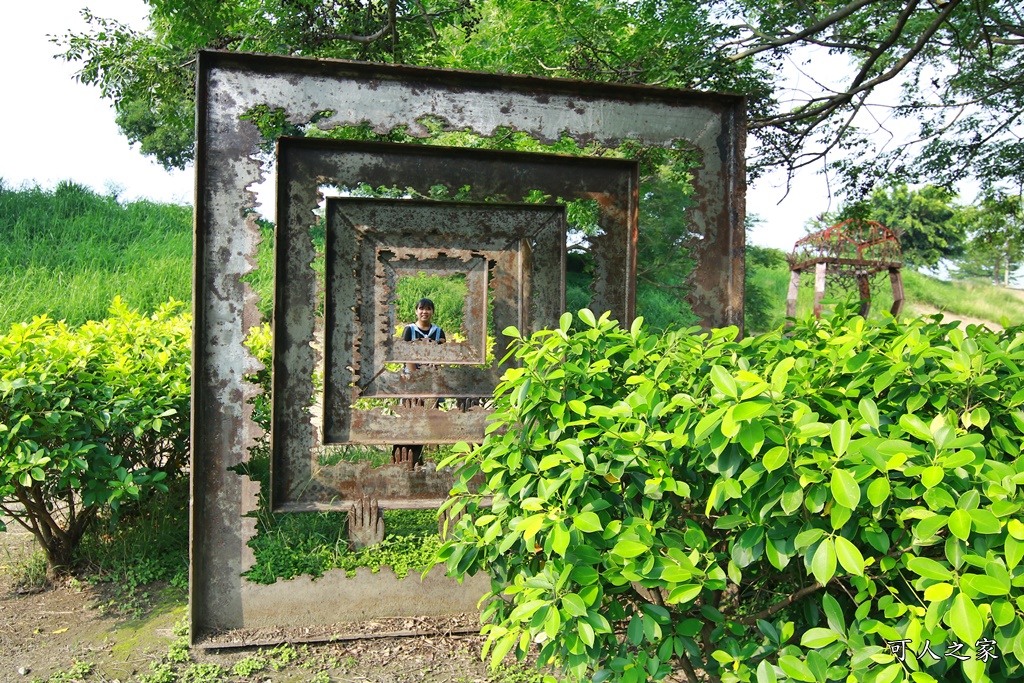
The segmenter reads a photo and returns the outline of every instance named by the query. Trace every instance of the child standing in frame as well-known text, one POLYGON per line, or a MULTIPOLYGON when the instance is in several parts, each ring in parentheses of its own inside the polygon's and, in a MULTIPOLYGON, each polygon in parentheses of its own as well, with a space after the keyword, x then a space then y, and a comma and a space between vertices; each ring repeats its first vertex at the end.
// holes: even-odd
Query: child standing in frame
MULTIPOLYGON (((431 322, 434 315, 435 309, 433 301, 428 298, 421 298, 415 306, 416 322, 405 326, 402 338, 405 342, 427 341, 441 344, 445 342, 445 333, 441 328, 431 322)), ((407 363, 406 367, 407 371, 415 370, 419 365, 412 363, 407 363)))
MULTIPOLYGON (((402 337, 404 342, 412 342, 445 343, 445 333, 438 325, 431 323, 435 310, 434 302, 428 298, 421 298, 415 306, 416 322, 405 326, 402 337)), ((422 445, 414 444, 407 445, 393 445, 392 462, 405 462, 414 467, 422 463, 422 445)), ((402 399, 403 404, 416 402, 420 405, 425 405, 424 399, 402 399)), ((406 372, 414 371, 420 366, 415 363, 406 363, 406 372)), ((434 406, 437 406, 437 399, 432 399, 434 406)))

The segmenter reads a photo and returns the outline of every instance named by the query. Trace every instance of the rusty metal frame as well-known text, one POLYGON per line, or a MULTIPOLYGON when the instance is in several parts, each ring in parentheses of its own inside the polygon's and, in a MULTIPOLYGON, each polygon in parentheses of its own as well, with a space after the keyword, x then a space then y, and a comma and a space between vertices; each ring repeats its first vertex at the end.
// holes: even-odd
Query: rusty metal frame
MULTIPOLYGON (((441 184, 451 192, 462 189, 471 200, 516 200, 536 190, 554 200, 588 198, 597 200, 606 245, 597 256, 631 248, 636 235, 639 164, 624 159, 592 159, 555 155, 306 138, 281 138, 277 143, 279 208, 276 245, 277 278, 312 272, 306 265, 315 255, 309 234, 318 200, 317 186, 397 186, 421 194, 441 184)), ((272 472, 274 509, 280 511, 334 509, 362 490, 352 484, 353 476, 370 476, 387 499, 386 507, 420 506, 401 498, 416 490, 433 505, 436 490, 423 474, 415 474, 416 481, 391 482, 359 465, 341 464, 319 469, 309 456, 317 448, 319 431, 303 408, 312 402, 312 374, 318 365, 311 347, 315 340, 298 332, 312 330, 317 287, 310 277, 277 290, 274 371, 275 441, 272 472)), ((530 284, 522 295, 534 305, 517 307, 519 319, 511 323, 524 330, 554 325, 564 308, 564 232, 542 234, 548 241, 536 245, 529 261, 543 276, 535 289, 547 291, 549 296, 529 297, 530 284), (559 249, 549 242, 556 235, 559 249)), ((326 345, 354 346, 355 336, 341 337, 341 327, 330 317, 341 313, 328 304, 326 345)), ((456 418, 465 423, 451 432, 468 440, 475 416, 463 414, 456 418)), ((324 401, 325 432, 329 439, 336 402, 324 401)), ((423 396, 438 395, 430 388, 394 395, 423 396)), ((604 306, 599 285, 594 294, 596 310, 604 306)), ((447 395, 478 395, 448 388, 447 395)), ((328 247, 337 232, 328 224, 328 247)), ((496 380, 493 371, 484 377, 489 386, 496 380)), ((384 345, 381 338, 371 345, 371 351, 384 345)), ((476 247, 486 246, 486 239, 476 238, 476 247)), ((612 268, 599 260, 600 271, 612 268)), ((327 284, 328 293, 341 285, 327 284)), ((504 349, 497 349, 495 357, 504 356, 504 349)), ((354 289, 346 297, 356 298, 354 289)))
MULTIPOLYGON (((259 231, 247 214, 256 201, 249 187, 260 180, 263 138, 247 114, 258 107, 283 111, 289 121, 302 124, 327 111, 321 127, 366 123, 382 133, 405 125, 413 135, 426 135, 420 120, 431 115, 455 129, 491 135, 499 126, 524 131, 547 143, 564 137, 611 147, 628 138, 646 146, 690 145, 701 159, 694 176, 696 205, 688 212, 696 239, 691 253, 695 258, 693 308, 708 326, 742 323, 743 282, 745 101, 742 97, 615 85, 220 52, 201 52, 198 59, 195 229, 190 554, 190 620, 193 642, 213 629, 326 623, 376 616, 407 608, 411 601, 402 591, 416 591, 417 611, 426 615, 473 605, 473 588, 457 594, 451 582, 428 575, 433 588, 405 580, 383 591, 373 580, 353 580, 345 600, 329 599, 346 580, 332 573, 313 584, 308 578, 266 586, 251 585, 240 574, 254 562, 247 542, 253 534, 258 484, 230 469, 245 460, 260 431, 252 421, 250 400, 259 390, 245 378, 260 368, 243 342, 258 318, 253 291, 242 278, 254 268, 259 231), (372 598, 356 604, 354 596, 362 589, 372 598)), ((632 318, 633 291, 626 282, 626 289, 599 293, 615 316, 625 323, 632 318)), ((635 251, 615 259, 621 264, 635 263, 635 251)))
POLYGON ((795 243, 793 252, 787 256, 791 272, 787 301, 786 317, 790 319, 795 318, 801 274, 814 268, 814 301, 813 312, 816 318, 822 316, 826 284, 830 267, 832 275, 841 279, 853 279, 856 283, 860 300, 859 316, 868 317, 871 305, 871 278, 879 273, 888 272, 893 298, 890 314, 897 317, 903 310, 904 298, 901 273, 902 263, 901 248, 897 233, 876 221, 857 219, 848 219, 822 230, 809 234, 795 243))
MULTIPOLYGON (((392 322, 379 316, 390 296, 376 290, 381 251, 434 258, 445 243, 447 252, 481 260, 492 267, 495 329, 521 325, 533 286, 546 298, 538 325, 553 326, 564 303, 565 212, 564 206, 347 198, 327 200, 323 418, 323 444, 451 443, 482 440, 490 410, 482 408, 442 411, 414 405, 356 410, 350 408, 361 398, 443 397, 474 398, 491 396, 501 374, 513 361, 500 362, 507 349, 500 343, 491 366, 448 366, 447 345, 430 345, 418 360, 434 364, 409 373, 387 371, 388 351, 393 342, 392 322), (546 267, 534 273, 534 259, 546 267)), ((314 388, 313 376, 293 371, 274 375, 272 446, 272 506, 275 512, 336 509, 346 511, 355 499, 372 492, 383 508, 435 508, 454 484, 451 472, 429 469, 412 472, 398 466, 383 465, 380 472, 366 472, 366 466, 345 463, 319 467, 316 419, 310 410, 314 388), (354 474, 369 475, 374 486, 361 487, 354 474)), ((292 365, 308 344, 294 345, 290 325, 315 318, 317 301, 288 298, 292 307, 281 311, 275 337, 275 367, 292 365)), ((291 282, 301 282, 308 267, 286 250, 279 250, 277 275, 279 290, 287 290, 291 282)), ((475 297, 482 304, 465 317, 487 324, 487 279, 479 278, 485 289, 475 297)), ((306 227, 282 220, 276 234, 294 244, 306 227)), ((288 192, 295 181, 281 174, 282 190, 288 192)))
MULTIPOLYGON (((372 301, 386 301, 387 305, 378 305, 375 331, 384 341, 385 358, 381 362, 392 363, 426 363, 442 361, 447 364, 483 365, 486 361, 488 266, 487 259, 468 250, 446 248, 433 250, 433 255, 416 254, 404 249, 390 255, 386 248, 376 247, 376 268, 372 301), (464 321, 460 334, 465 334, 465 341, 455 341, 450 334, 443 348, 432 345, 416 344, 396 344, 396 308, 393 302, 397 294, 397 285, 402 277, 413 277, 420 273, 442 278, 457 275, 465 276, 468 291, 463 303, 464 321)), ((326 291, 328 309, 332 306, 331 290, 326 291)), ((328 200, 328 216, 332 212, 328 200)))

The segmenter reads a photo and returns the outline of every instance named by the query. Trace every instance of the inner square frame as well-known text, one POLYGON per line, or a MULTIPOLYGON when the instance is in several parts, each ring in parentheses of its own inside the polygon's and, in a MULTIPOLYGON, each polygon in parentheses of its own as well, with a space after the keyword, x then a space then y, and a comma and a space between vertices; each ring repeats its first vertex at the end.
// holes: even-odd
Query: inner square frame
MULTIPOLYGON (((278 223, 276 231, 276 274, 278 281, 312 273, 308 263, 315 257, 308 231, 314 220, 321 185, 353 186, 363 181, 374 187, 398 185, 425 193, 431 186, 442 185, 452 192, 469 186, 469 199, 515 200, 537 189, 554 201, 557 197, 596 199, 605 233, 599 254, 635 252, 639 163, 622 159, 591 159, 558 155, 306 138, 279 138, 277 145, 278 173, 278 223)), ((339 500, 361 492, 353 477, 384 491, 389 507, 409 506, 402 496, 438 501, 446 478, 413 472, 409 482, 380 477, 382 472, 340 463, 329 468, 317 467, 311 455, 321 444, 320 435, 304 407, 313 402, 313 372, 320 365, 310 350, 313 338, 297 335, 296 322, 302 320, 306 331, 314 328, 316 293, 315 282, 304 297, 295 286, 277 286, 275 306, 271 503, 274 512, 333 509, 339 500)), ((562 296, 533 297, 529 305, 519 306, 520 316, 513 324, 525 331, 556 325, 565 301, 562 296)), ((564 234, 556 254, 552 244, 532 255, 533 269, 543 274, 564 273, 564 234)), ((471 412, 453 416, 462 426, 453 436, 468 440, 481 430, 485 416, 471 412)), ((610 307, 605 296, 631 277, 627 267, 606 288, 596 287, 594 310, 610 307)), ((495 385, 500 372, 474 373, 481 378, 479 396, 495 385)), ((431 387, 406 396, 456 395, 456 387, 445 386, 442 393, 431 387)), ((325 403, 325 422, 340 423, 345 417, 325 403)), ((562 280, 548 279, 547 289, 564 293, 562 280)), ((354 346, 356 338, 337 339, 333 344, 354 346)), ((503 229, 497 247, 513 233, 503 229)), ((598 273, 614 267, 600 262, 598 273)), ((494 352, 497 359, 505 355, 500 345, 494 352)), ((379 436, 365 440, 375 444, 384 440, 379 436)), ((336 331, 341 328, 330 322, 326 327, 336 331)), ((440 413, 431 411, 428 415, 437 420, 440 413)), ((345 295, 355 301, 355 290, 345 295)), ((471 240, 467 244, 485 246, 471 240)))
MULTIPOLYGON (((385 358, 378 363, 425 363, 438 362, 438 347, 433 345, 400 343, 396 336, 397 329, 392 326, 396 319, 397 284, 403 278, 421 274, 442 278, 463 274, 466 281, 467 293, 463 303, 464 321, 460 334, 465 332, 465 342, 454 341, 451 329, 447 331, 443 357, 444 364, 482 365, 486 363, 488 267, 487 259, 468 250, 436 249, 434 255, 428 258, 405 249, 393 251, 384 247, 377 247, 373 296, 372 300, 376 302, 376 337, 384 341, 385 358), (466 318, 472 318, 471 324, 467 324, 466 318)), ((332 296, 330 288, 325 292, 327 308, 331 307, 332 296)))
MULTIPOLYGON (((431 114, 454 128, 490 135, 500 126, 527 132, 546 143, 565 135, 583 144, 591 140, 608 147, 630 138, 644 145, 667 147, 684 140, 701 155, 700 167, 693 171, 696 206, 687 212, 696 235, 693 307, 705 326, 742 325, 745 167, 745 99, 740 96, 619 85, 298 58, 201 51, 197 61, 197 114, 194 266, 190 542, 190 634, 193 643, 208 639, 211 631, 246 628, 304 626, 407 613, 412 603, 420 616, 473 609, 487 582, 475 596, 433 572, 421 582, 386 580, 380 574, 341 580, 332 571, 314 583, 305 577, 269 586, 253 585, 240 575, 255 562, 248 541, 254 534, 259 484, 232 469, 245 461, 262 431, 251 419, 251 400, 260 390, 245 377, 261 368, 244 343, 251 329, 260 319, 251 287, 242 279, 254 269, 259 230, 247 213, 256 200, 249 188, 260 180, 264 140, 246 113, 261 105, 282 112, 291 123, 305 123, 321 112, 333 112, 320 123, 325 127, 366 124, 381 133, 405 125, 415 135, 427 134, 416 121, 431 114), (357 590, 367 590, 373 599, 358 601, 357 590)), ((629 323, 624 298, 609 309, 621 322, 629 323)), ((214 646, 231 645, 229 636, 214 646)))
MULTIPOLYGON (((479 408, 442 412, 426 407, 354 410, 349 407, 359 398, 489 398, 503 371, 515 364, 511 360, 501 363, 508 342, 497 331, 513 325, 521 329, 534 291, 544 299, 534 312, 537 327, 552 327, 564 309, 566 220, 564 206, 552 205, 454 202, 394 199, 330 198, 327 203, 323 440, 325 444, 453 443, 482 440, 489 411, 479 408), (482 260, 491 277, 480 277, 475 286, 485 288, 470 298, 479 305, 464 312, 466 321, 485 328, 491 312, 497 337, 493 363, 449 367, 448 345, 408 345, 395 339, 390 320, 380 321, 380 311, 387 306, 390 293, 381 286, 379 253, 384 249, 432 258, 440 251, 482 260), (428 364, 411 373, 387 371, 390 346, 423 346, 419 360, 428 364), (488 294, 494 298, 493 308, 487 305, 488 294)), ((275 459, 273 467, 287 466, 302 453, 287 453, 287 444, 283 444, 284 459, 275 459)), ((310 489, 300 480, 295 490, 304 492, 310 489)))
MULTIPOLYGON (((494 328, 521 327, 533 285, 544 289, 544 302, 534 310, 538 326, 553 327, 564 307, 565 207, 556 205, 477 203, 355 198, 332 198, 327 201, 327 234, 325 260, 325 348, 323 410, 325 443, 390 443, 400 433, 405 443, 481 441, 491 410, 478 407, 467 410, 438 411, 431 405, 353 410, 349 407, 360 397, 489 397, 501 374, 515 363, 500 361, 506 351, 499 339, 491 365, 446 367, 445 345, 427 345, 437 353, 425 359, 436 364, 409 374, 383 372, 387 360, 386 345, 394 339, 390 320, 380 326, 379 311, 390 293, 377 289, 380 274, 370 267, 383 247, 401 253, 435 256, 437 244, 474 245, 474 250, 444 249, 449 253, 481 258, 493 268, 493 288, 475 299, 493 298, 494 328)), ((272 490, 281 492, 273 502, 274 512, 345 510, 362 496, 371 495, 386 509, 437 509, 445 500, 454 483, 452 471, 342 461, 328 467, 317 466, 318 450, 289 449, 289 444, 273 438, 272 490)), ((274 404, 275 415, 292 414, 282 419, 303 420, 303 411, 292 403, 274 404)), ((472 315, 486 322, 488 309, 481 305, 472 315)))

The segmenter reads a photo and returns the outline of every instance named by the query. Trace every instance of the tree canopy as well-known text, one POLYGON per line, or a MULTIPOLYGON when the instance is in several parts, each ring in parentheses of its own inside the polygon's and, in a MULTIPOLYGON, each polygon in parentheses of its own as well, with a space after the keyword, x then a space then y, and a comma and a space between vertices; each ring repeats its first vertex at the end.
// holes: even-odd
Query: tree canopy
POLYGON ((66 60, 80 63, 79 80, 97 85, 116 106, 118 124, 126 136, 167 167, 184 166, 192 156, 193 60, 197 49, 208 48, 357 59, 742 92, 750 96, 750 131, 759 139, 750 166, 754 174, 768 167, 798 168, 819 163, 839 172, 848 189, 863 193, 882 178, 924 179, 946 185, 970 175, 989 185, 1009 180, 1024 184, 1024 146, 1020 119, 1024 90, 1024 17, 1012 0, 851 0, 783 3, 755 0, 599 2, 582 0, 350 0, 326 2, 319 0, 149 0, 150 26, 144 33, 85 12, 92 29, 57 39, 66 60), (876 150, 877 132, 902 119, 918 120, 919 144, 876 150), (793 67, 802 72, 800 91, 789 86, 793 67))
POLYGON ((911 266, 935 267, 939 262, 961 256, 964 250, 966 238, 965 227, 960 213, 961 207, 955 204, 956 195, 946 189, 929 184, 918 189, 911 189, 904 182, 890 187, 877 187, 868 199, 845 204, 840 210, 836 221, 852 218, 861 218, 876 221, 895 231, 899 237, 904 261, 911 266))
POLYGON ((997 189, 990 189, 984 193, 970 206, 965 208, 961 219, 968 231, 970 238, 964 257, 957 261, 958 274, 964 276, 985 277, 1008 286, 1013 272, 1019 268, 1024 257, 1024 213, 1020 195, 1013 195, 997 189))

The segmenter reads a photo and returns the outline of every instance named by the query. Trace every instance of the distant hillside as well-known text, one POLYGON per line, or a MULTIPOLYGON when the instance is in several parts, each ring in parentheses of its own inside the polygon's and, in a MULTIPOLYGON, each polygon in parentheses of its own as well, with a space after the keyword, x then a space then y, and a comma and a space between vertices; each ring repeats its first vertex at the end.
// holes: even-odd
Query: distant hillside
MULTIPOLYGON (((73 182, 61 182, 52 192, 38 188, 13 189, 0 182, 0 330, 42 314, 76 325, 91 319, 103 319, 115 295, 132 307, 148 313, 170 298, 191 302, 192 252, 192 207, 141 201, 120 203, 114 195, 101 195, 73 182)), ((269 256, 269 243, 263 250, 269 256)))
MULTIPOLYGON (((170 298, 187 302, 191 301, 192 246, 192 207, 142 201, 121 203, 115 196, 101 195, 75 183, 63 182, 50 192, 39 188, 11 189, 0 180, 0 330, 43 313, 74 325, 105 317, 113 297, 119 296, 130 306, 147 313, 170 298)), ((1024 293, 983 284, 964 282, 943 282, 908 270, 904 272, 908 315, 944 311, 947 315, 998 324, 1004 319, 1009 324, 1024 324, 1024 293)), ((761 332, 783 323, 789 273, 782 251, 753 246, 748 248, 746 317, 749 332, 761 332)), ((679 316, 678 303, 650 286, 639 293, 638 309, 656 327, 679 316)), ((260 306, 265 316, 270 313, 272 284, 272 226, 266 224, 258 258, 263 266, 251 283, 261 297, 260 306)), ((885 282, 873 306, 874 313, 888 309, 892 300, 885 282)), ((801 291, 797 316, 808 315, 813 294, 807 285, 801 291)), ((587 296, 576 282, 569 301, 583 302, 587 296)))
POLYGON ((143 202, 119 203, 114 196, 101 196, 80 185, 64 182, 51 192, 35 188, 14 190, 0 184, 0 329, 43 313, 76 324, 105 316, 113 298, 119 294, 132 307, 148 311, 171 297, 189 302, 191 295, 192 208, 143 202))

